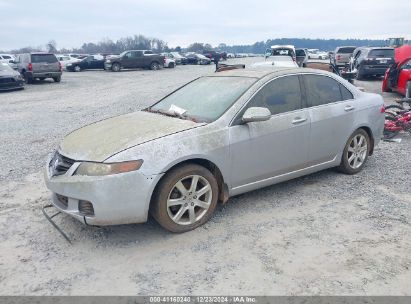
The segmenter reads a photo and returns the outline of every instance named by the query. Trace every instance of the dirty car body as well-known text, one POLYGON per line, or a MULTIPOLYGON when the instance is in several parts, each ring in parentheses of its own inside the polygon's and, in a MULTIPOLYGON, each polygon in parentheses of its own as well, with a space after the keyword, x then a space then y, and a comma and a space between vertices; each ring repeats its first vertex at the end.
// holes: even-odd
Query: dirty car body
POLYGON ((264 70, 233 70, 198 78, 170 94, 148 109, 100 121, 75 131, 68 135, 47 162, 45 173, 46 186, 52 191, 52 201, 55 207, 84 223, 92 225, 108 225, 145 222, 155 200, 169 174, 189 164, 208 169, 217 181, 217 193, 212 193, 213 198, 217 195, 219 201, 225 202, 229 197, 328 168, 338 166, 341 162, 345 144, 353 132, 361 128, 368 132, 372 145, 367 153, 371 154, 382 133, 384 120, 381 108, 383 101, 379 95, 364 93, 334 74, 318 70, 294 68, 280 68, 264 70), (333 92, 317 96, 310 86, 319 81, 331 85, 333 92), (311 104, 318 98, 324 100, 323 104, 311 104), (267 98, 268 94, 276 94, 277 99, 267 98), (182 108, 189 109, 183 114, 182 108))

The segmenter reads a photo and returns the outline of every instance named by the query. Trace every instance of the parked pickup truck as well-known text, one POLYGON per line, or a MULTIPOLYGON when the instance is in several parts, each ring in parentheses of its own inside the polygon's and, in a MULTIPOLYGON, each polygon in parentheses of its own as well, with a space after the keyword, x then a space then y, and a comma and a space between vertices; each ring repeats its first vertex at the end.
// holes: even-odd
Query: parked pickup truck
POLYGON ((130 51, 125 51, 118 56, 110 56, 105 62, 105 70, 117 72, 121 70, 122 68, 126 69, 143 68, 148 68, 152 70, 157 70, 163 67, 164 60, 164 56, 156 54, 149 50, 128 50, 130 51))

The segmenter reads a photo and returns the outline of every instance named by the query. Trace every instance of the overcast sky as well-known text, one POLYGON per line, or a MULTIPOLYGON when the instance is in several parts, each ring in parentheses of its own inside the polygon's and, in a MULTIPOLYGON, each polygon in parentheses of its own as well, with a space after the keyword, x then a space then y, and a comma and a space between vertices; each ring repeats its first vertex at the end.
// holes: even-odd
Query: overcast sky
POLYGON ((210 43, 215 46, 222 42, 229 44, 249 44, 271 38, 363 38, 384 39, 401 35, 411 40, 411 0, 375 0, 371 1, 351 0, 295 0, 291 1, 263 0, 166 0, 51 0, 0 0, 0 49, 4 50, 29 46, 44 45, 53 38, 57 43, 57 48, 68 47, 80 47, 83 42, 97 42, 102 39, 109 38, 115 40, 121 37, 137 34, 159 38, 167 42, 169 46, 186 46, 193 42, 201 42, 210 43))

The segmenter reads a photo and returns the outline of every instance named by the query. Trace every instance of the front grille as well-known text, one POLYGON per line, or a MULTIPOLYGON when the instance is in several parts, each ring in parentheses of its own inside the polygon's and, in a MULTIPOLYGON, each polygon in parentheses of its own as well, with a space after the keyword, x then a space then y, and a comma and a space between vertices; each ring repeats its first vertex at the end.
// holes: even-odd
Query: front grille
POLYGON ((0 78, 0 84, 13 83, 15 82, 15 79, 14 78, 10 78, 4 77, 5 78, 0 78))
POLYGON ((52 160, 51 161, 50 165, 52 169, 52 174, 53 176, 57 176, 65 174, 75 162, 75 160, 73 160, 62 155, 57 152, 56 152, 52 160))
POLYGON ((78 206, 79 211, 81 214, 89 216, 94 215, 94 210, 93 206, 91 202, 87 201, 80 200, 78 206))

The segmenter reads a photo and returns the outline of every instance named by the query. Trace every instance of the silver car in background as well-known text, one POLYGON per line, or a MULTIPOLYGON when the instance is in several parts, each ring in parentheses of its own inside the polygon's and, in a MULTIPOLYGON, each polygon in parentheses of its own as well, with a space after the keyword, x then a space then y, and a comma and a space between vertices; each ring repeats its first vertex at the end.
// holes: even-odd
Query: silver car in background
POLYGON ((52 192, 52 201, 56 208, 89 225, 109 225, 146 222, 149 212, 165 228, 173 232, 184 232, 196 228, 209 220, 219 202, 226 202, 229 197, 332 167, 338 167, 343 173, 354 174, 362 170, 382 134, 384 123, 382 96, 362 92, 338 76, 324 71, 296 68, 263 69, 232 70, 198 78, 175 91, 147 109, 103 120, 74 131, 64 139, 56 152, 51 155, 46 165, 45 176, 46 185, 52 192))

